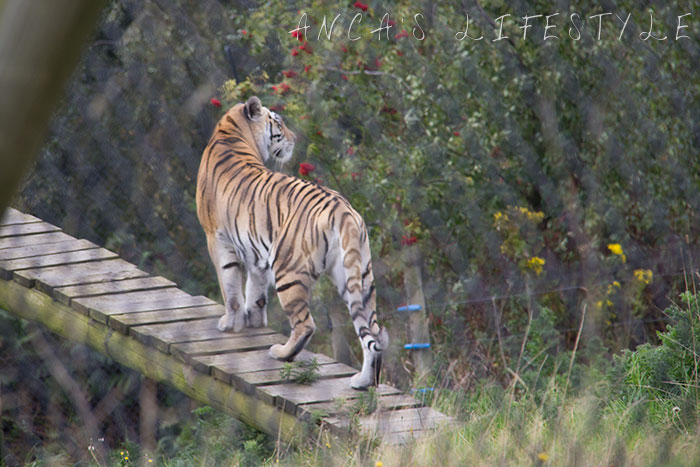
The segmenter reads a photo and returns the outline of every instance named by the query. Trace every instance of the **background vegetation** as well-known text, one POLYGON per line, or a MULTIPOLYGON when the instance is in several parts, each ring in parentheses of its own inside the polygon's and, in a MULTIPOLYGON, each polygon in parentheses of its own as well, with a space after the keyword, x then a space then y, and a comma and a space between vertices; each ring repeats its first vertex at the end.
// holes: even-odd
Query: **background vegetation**
MULTIPOLYGON (((194 209, 194 185, 200 154, 217 119, 227 107, 254 94, 282 115, 300 137, 293 162, 284 170, 339 190, 361 212, 370 227, 381 319, 394 339, 385 377, 407 390, 415 386, 402 318, 392 311, 405 300, 402 254, 409 247, 420 250, 434 364, 429 383, 435 387, 435 404, 467 422, 463 428, 418 448, 412 455, 435 456, 445 462, 640 463, 697 458, 697 395, 697 297, 693 295, 699 237, 700 139, 700 36, 697 3, 612 1, 595 6, 587 2, 489 1, 336 3, 316 0, 292 6, 287 2, 113 0, 104 13, 98 33, 83 58, 39 161, 13 204, 104 246, 146 269, 175 280, 187 291, 219 296, 194 209), (522 15, 553 15, 558 39, 544 40, 544 18, 535 19, 523 40, 522 15), (325 16, 329 24, 340 13, 331 39, 318 32, 325 16), (675 40, 678 16, 685 14, 686 33, 691 38, 675 40), (291 34, 304 12, 309 16, 306 34, 291 34), (577 13, 580 41, 570 37, 570 14, 577 13), (506 14, 502 32, 510 38, 495 42, 500 16, 506 14), (652 17, 657 39, 642 40, 652 17), (455 35, 468 25, 470 37, 485 36, 481 42, 455 35), (589 16, 605 12, 598 39, 598 22, 589 16), (348 27, 358 12, 363 20, 354 24, 348 40, 348 27), (622 20, 631 17, 621 37, 622 20)), ((263 459, 313 463, 336 459, 348 448, 320 444, 292 453, 279 452, 270 441, 202 408, 191 414, 188 401, 160 387, 161 418, 157 456, 174 464, 207 459, 255 464, 263 459)), ((64 402, 56 413, 71 414, 72 407, 50 386, 25 395, 11 370, 29 364, 47 381, 25 325, 3 317, 7 324, 0 345, 19 357, 2 359, 2 391, 34 402, 3 406, 5 458, 19 461, 44 458, 63 434, 47 414, 54 399, 64 402)), ((73 369, 95 403, 119 387, 122 418, 104 419, 105 443, 114 453, 139 452, 129 407, 137 405, 138 377, 83 350, 56 343, 68 353, 85 351, 85 366, 110 376, 91 386, 82 368, 73 369)), ((314 295, 315 321, 355 345, 351 326, 342 320, 342 305, 323 281, 314 295)), ((383 451, 351 448, 350 463, 381 459, 383 451)), ((320 332, 311 345, 331 352, 330 332, 320 332)), ((80 459, 79 448, 54 447, 58 454, 80 459)), ((385 453, 384 462, 409 458, 385 453)))

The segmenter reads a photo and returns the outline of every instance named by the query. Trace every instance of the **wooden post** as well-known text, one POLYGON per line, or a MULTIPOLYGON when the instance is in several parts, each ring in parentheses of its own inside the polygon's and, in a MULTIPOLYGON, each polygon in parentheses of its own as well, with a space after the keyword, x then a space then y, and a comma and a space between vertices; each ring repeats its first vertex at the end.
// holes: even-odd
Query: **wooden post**
MULTIPOLYGON (((423 293, 421 268, 422 258, 420 252, 417 247, 413 246, 406 249, 405 258, 404 284, 406 289, 407 305, 420 305, 420 310, 403 312, 408 314, 408 337, 409 341, 404 344, 425 344, 430 342, 425 300, 423 293)), ((407 350, 416 370, 415 381, 416 385, 424 385, 432 367, 432 350, 428 348, 407 350)))
POLYGON ((158 406, 157 399, 157 383, 153 379, 143 376, 141 383, 141 388, 139 398, 140 409, 139 420, 139 433, 141 453, 141 465, 149 465, 148 459, 152 460, 155 456, 156 445, 157 421, 158 406))

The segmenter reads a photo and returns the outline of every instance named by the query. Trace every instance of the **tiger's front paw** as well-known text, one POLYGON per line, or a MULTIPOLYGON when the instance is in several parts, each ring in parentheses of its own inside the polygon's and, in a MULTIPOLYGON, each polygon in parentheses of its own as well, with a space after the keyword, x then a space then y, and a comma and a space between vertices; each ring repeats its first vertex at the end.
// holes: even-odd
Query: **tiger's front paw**
POLYGON ((267 319, 266 310, 262 310, 258 309, 259 310, 248 310, 248 321, 247 326, 253 328, 257 328, 267 326, 267 319))
POLYGON ((285 351, 285 346, 281 344, 275 344, 270 347, 269 351, 269 355, 273 358, 278 360, 287 361, 288 359, 288 352, 285 351))
POLYGON ((352 377, 350 383, 352 388, 358 390, 366 390, 370 386, 374 385, 373 377, 363 374, 363 372, 359 372, 352 377))
POLYGON ((222 332, 231 331, 231 330, 235 333, 241 332, 245 326, 245 316, 241 313, 235 314, 231 313, 227 313, 221 317, 217 325, 217 329, 222 332))
POLYGON ((217 325, 217 329, 222 332, 230 331, 233 327, 233 315, 229 314, 225 314, 220 318, 217 325))

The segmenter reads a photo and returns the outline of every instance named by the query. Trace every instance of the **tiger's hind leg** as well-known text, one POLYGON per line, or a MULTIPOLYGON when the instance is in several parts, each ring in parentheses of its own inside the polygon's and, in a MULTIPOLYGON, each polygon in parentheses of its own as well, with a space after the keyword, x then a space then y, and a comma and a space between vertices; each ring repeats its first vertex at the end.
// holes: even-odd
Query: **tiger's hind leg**
POLYGON ((342 260, 338 260, 333 266, 331 273, 332 279, 348 308, 357 335, 360 341, 363 354, 363 362, 361 371, 352 377, 350 383, 353 388, 363 390, 370 386, 378 386, 383 358, 383 351, 388 347, 389 341, 388 335, 385 329, 379 327, 377 320, 376 307, 376 295, 369 251, 369 246, 366 240, 366 232, 363 237, 356 231, 351 233, 342 250, 342 260))
POLYGON ((260 327, 267 326, 267 311, 269 279, 258 271, 248 270, 246 285, 246 296, 245 307, 248 319, 248 327, 260 327))
POLYGON ((242 277, 243 269, 243 264, 235 253, 232 248, 217 238, 215 233, 206 235, 210 256, 215 267, 225 307, 225 313, 219 320, 217 327, 220 331, 229 331, 240 332, 245 326, 245 313, 243 309, 242 277))
POLYGON ((277 291, 280 303, 291 324, 291 333, 285 345, 278 344, 272 345, 269 351, 270 356, 276 359, 286 361, 292 361, 297 354, 303 349, 313 334, 316 328, 314 321, 310 313, 309 303, 311 282, 308 276, 297 274, 287 274, 277 285, 277 291))

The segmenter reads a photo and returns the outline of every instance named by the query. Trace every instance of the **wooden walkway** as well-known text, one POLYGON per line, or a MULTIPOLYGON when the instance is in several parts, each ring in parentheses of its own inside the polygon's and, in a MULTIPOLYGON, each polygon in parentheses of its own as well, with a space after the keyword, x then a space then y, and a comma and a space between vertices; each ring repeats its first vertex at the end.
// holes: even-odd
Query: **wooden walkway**
POLYGON ((378 410, 371 415, 352 416, 365 393, 350 389, 349 379, 357 371, 324 355, 303 351, 296 360, 316 359, 320 366, 320 379, 311 385, 286 383, 279 374, 283 363, 268 357, 267 350, 271 344, 286 342, 286 337, 269 328, 248 329, 239 334, 223 333, 216 329, 217 320, 224 312, 223 306, 203 296, 191 296, 163 277, 152 276, 120 258, 114 253, 88 241, 71 237, 55 226, 10 208, 0 218, 0 307, 20 317, 36 321, 68 339, 88 345, 116 361, 157 381, 169 383, 192 398, 227 412, 243 421, 276 437, 291 441, 308 434, 311 427, 319 424, 338 436, 345 436, 352 427, 365 435, 379 437, 390 443, 401 443, 423 436, 440 424, 452 422, 449 418, 429 407, 420 407, 414 398, 388 385, 377 387, 378 410))

